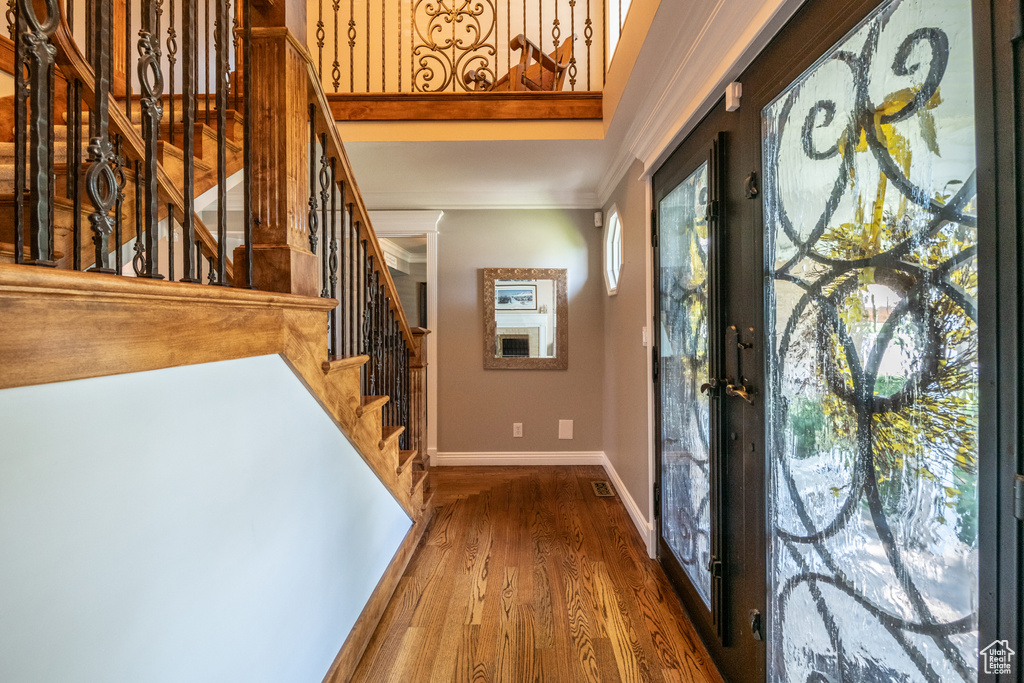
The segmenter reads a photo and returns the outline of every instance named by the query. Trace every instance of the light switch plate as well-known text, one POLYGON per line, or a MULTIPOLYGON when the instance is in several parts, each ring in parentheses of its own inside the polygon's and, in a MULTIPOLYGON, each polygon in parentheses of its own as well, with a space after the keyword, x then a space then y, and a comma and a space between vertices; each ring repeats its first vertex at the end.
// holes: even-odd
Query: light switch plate
POLYGON ((513 438, 519 438, 523 437, 523 423, 513 423, 513 438))
POLYGON ((559 420, 559 439, 573 439, 573 420, 559 420))

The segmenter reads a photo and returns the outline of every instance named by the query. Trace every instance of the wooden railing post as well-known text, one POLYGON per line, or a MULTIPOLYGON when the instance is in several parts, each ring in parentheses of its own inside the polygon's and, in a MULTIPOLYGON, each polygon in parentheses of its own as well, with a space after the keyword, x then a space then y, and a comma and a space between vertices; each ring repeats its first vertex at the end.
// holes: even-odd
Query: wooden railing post
POLYGON ((410 329, 413 335, 409 368, 409 377, 410 381, 409 394, 410 401, 409 420, 410 438, 408 448, 418 450, 420 459, 425 469, 429 467, 429 461, 427 453, 427 336, 431 331, 418 327, 410 329))
MULTIPOLYGON (((319 294, 317 257, 309 250, 306 204, 309 196, 309 161, 308 80, 305 56, 305 0, 278 0, 254 4, 252 13, 251 92, 246 94, 245 117, 251 121, 252 212, 254 217, 253 236, 253 266, 254 284, 259 290, 315 296, 319 294)), ((240 247, 234 254, 234 264, 245 264, 245 249, 240 247)), ((235 272, 241 274, 246 269, 236 265, 235 272)))

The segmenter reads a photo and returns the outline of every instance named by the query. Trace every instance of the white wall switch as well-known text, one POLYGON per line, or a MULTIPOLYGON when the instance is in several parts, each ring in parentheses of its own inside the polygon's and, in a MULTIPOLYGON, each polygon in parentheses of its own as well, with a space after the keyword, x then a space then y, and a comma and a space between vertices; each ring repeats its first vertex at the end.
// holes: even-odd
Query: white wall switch
POLYGON ((523 437, 523 423, 513 423, 513 437, 516 438, 523 437))
POLYGON ((559 420, 559 439, 573 439, 573 420, 559 420))
POLYGON ((642 344, 645 348, 649 346, 648 329, 647 325, 642 328, 642 344))

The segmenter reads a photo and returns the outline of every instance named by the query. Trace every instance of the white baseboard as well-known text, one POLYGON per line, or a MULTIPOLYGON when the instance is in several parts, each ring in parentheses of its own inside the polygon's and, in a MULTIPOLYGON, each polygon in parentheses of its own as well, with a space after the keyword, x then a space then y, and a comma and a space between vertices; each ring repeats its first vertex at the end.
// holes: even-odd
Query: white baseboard
POLYGON ((606 460, 604 452, 595 452, 438 452, 432 464, 439 466, 507 466, 580 465, 603 465, 606 460))
POLYGON ((608 475, 616 491, 638 531, 647 549, 648 555, 652 559, 656 558, 657 543, 655 527, 646 518, 622 481, 606 454, 602 453, 603 459, 602 464, 608 475))
POLYGON ((657 543, 654 526, 647 519, 629 492, 605 453, 601 451, 589 452, 439 452, 431 454, 431 466, 516 466, 599 465, 603 467, 646 546, 649 557, 654 558, 656 554, 657 543))

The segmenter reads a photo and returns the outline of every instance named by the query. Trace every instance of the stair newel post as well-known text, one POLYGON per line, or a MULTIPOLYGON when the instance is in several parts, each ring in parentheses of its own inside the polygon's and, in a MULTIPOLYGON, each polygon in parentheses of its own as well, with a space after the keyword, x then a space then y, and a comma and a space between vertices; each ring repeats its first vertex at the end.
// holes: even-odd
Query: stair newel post
MULTIPOLYGON (((183 272, 181 282, 202 282, 196 270, 200 267, 201 259, 195 239, 194 164, 191 160, 195 159, 194 138, 194 131, 196 104, 195 87, 195 67, 197 59, 197 33, 196 0, 182 0, 182 92, 183 154, 185 161, 183 172, 183 184, 184 206, 182 227, 183 239, 183 272), (196 249, 195 262, 193 260, 193 249, 196 249)), ((172 130, 175 125, 172 118, 172 130)))
POLYGON ((320 146, 321 152, 319 173, 321 216, 322 244, 321 253, 321 285, 320 296, 325 299, 328 295, 329 285, 329 266, 328 261, 329 227, 330 172, 327 151, 327 133, 320 133, 320 146))
MULTIPOLYGON (((328 262, 329 278, 330 282, 329 295, 332 299, 339 300, 338 283, 339 257, 338 248, 337 180, 336 157, 332 157, 330 161, 331 176, 330 180, 331 194, 330 224, 331 228, 329 237, 330 251, 328 262)), ((341 332, 339 328, 339 321, 338 308, 343 307, 341 301, 330 311, 330 328, 331 332, 330 351, 332 355, 339 355, 341 351, 341 332)))
MULTIPOLYGON (((93 42, 92 64, 95 76, 95 99, 90 111, 90 140, 88 148, 89 165, 85 175, 85 185, 93 210, 89 216, 95 250, 95 262, 91 271, 112 274, 116 272, 108 266, 108 243, 113 227, 110 215, 117 197, 117 182, 114 172, 114 152, 109 135, 109 100, 112 70, 111 56, 112 38, 112 0, 93 0, 90 6, 93 11, 92 25, 96 33, 93 42)), ((76 164, 74 176, 77 182, 79 165, 76 164)), ((80 250, 76 249, 76 259, 80 250)), ((79 152, 76 144, 76 157, 79 152)), ((79 212, 76 205, 76 217, 79 212)))
MULTIPOLYGON (((23 107, 30 92, 28 126, 29 148, 29 204, 30 264, 51 267, 56 265, 53 259, 54 147, 53 108, 54 80, 54 58, 57 50, 48 41, 59 24, 60 10, 57 0, 47 0, 43 3, 46 14, 40 19, 31 0, 19 0, 18 31, 20 39, 16 59, 16 71, 27 66, 28 80, 20 89, 20 97, 16 97, 16 108, 23 107)), ((23 132, 20 140, 16 140, 17 149, 23 149, 25 142, 23 132)), ((24 165, 16 177, 22 177, 24 165)))
POLYGON ((215 50, 216 58, 216 107, 217 129, 217 176, 218 180, 217 193, 218 200, 217 215, 218 226, 217 274, 216 285, 228 286, 226 265, 227 261, 227 166, 226 145, 227 141, 228 75, 228 60, 230 45, 228 0, 216 0, 215 50))
POLYGON ((160 64, 160 44, 156 11, 156 0, 142 0, 142 26, 139 34, 138 49, 140 57, 137 67, 142 95, 140 102, 142 122, 142 134, 145 144, 144 177, 144 226, 145 230, 144 267, 139 277, 154 279, 164 279, 158 272, 159 208, 159 194, 157 178, 158 158, 158 140, 162 111, 163 76, 160 64))

